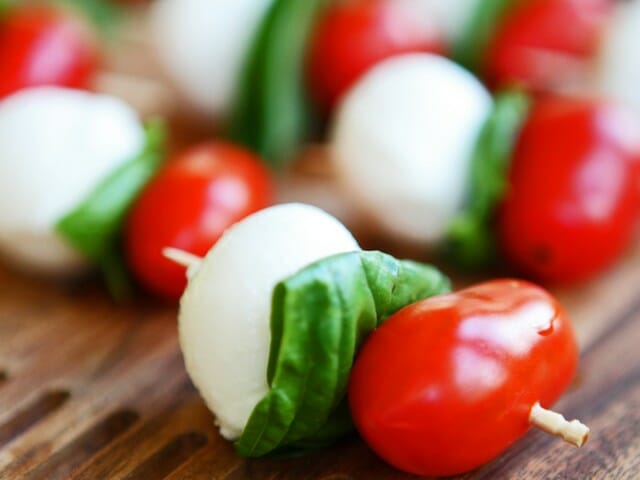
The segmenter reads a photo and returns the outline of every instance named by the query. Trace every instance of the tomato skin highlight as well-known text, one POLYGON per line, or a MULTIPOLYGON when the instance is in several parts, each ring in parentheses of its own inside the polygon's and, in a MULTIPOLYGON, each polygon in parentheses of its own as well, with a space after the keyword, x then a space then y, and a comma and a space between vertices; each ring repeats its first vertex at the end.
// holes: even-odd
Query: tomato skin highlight
POLYGON ((36 86, 51 85, 71 88, 88 89, 98 63, 98 49, 92 34, 82 20, 61 9, 44 5, 27 5, 11 8, 0 21, 0 98, 4 97, 24 88, 36 86))
POLYGON ((172 301, 178 300, 186 287, 187 282, 184 268, 165 258, 162 252, 165 247, 173 247, 203 257, 228 227, 250 214, 269 206, 273 199, 273 190, 269 172, 255 155, 240 147, 218 141, 195 146, 181 153, 167 163, 154 179, 149 183, 137 201, 127 221, 125 240, 128 263, 141 284, 152 293, 172 301))
POLYGON ((549 282, 568 283, 584 281, 608 266, 621 254, 632 238, 640 212, 639 190, 640 180, 640 125, 630 113, 617 106, 596 101, 555 97, 538 100, 525 124, 514 152, 509 179, 510 187, 499 210, 497 221, 498 235, 503 253, 513 265, 531 277, 549 282))
POLYGON ((349 388, 350 406, 357 428, 370 447, 387 462, 399 469, 419 475, 446 476, 470 471, 493 459, 528 431, 530 409, 538 400, 545 408, 554 403, 571 382, 577 368, 578 348, 570 322, 559 304, 544 290, 529 283, 512 280, 497 280, 478 285, 456 293, 427 299, 409 306, 392 316, 365 341, 352 372, 349 388))
POLYGON ((559 87, 580 79, 587 65, 592 62, 597 50, 603 29, 613 10, 614 1, 608 0, 523 0, 509 11, 500 23, 487 52, 485 72, 489 84, 495 87, 510 85, 515 83, 537 91, 543 91, 559 87))
POLYGON ((336 2, 328 7, 326 12, 319 22, 312 36, 309 54, 308 73, 308 81, 312 95, 319 107, 326 112, 331 111, 343 96, 364 73, 379 62, 395 55, 418 52, 444 53, 444 43, 436 29, 411 15, 410 11, 398 4, 397 0, 348 0, 336 2))

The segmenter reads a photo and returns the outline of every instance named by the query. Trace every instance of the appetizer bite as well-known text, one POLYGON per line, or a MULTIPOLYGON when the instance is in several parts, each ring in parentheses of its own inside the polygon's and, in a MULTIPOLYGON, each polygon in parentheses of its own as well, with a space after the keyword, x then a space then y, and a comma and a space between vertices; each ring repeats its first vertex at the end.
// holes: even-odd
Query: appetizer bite
MULTIPOLYGON (((271 452, 305 448, 329 443, 353 429, 344 397, 351 366, 359 343, 382 320, 402 307, 422 298, 448 290, 448 280, 432 267, 412 262, 401 262, 379 252, 362 252, 349 232, 335 219, 317 208, 299 204, 286 204, 267 209, 250 216, 231 227, 201 262, 187 256, 190 281, 181 302, 179 321, 180 341, 188 372, 208 405, 215 414, 223 436, 235 441, 239 453, 246 456, 261 456, 271 452)), ((181 260, 182 254, 169 250, 171 257, 181 260)))
POLYGON ((534 425, 581 447, 590 430, 578 421, 568 422, 560 415, 546 409, 566 390, 576 371, 578 351, 573 331, 564 311, 547 292, 530 284, 514 280, 493 281, 449 295, 449 280, 432 266, 409 261, 399 261, 384 253, 360 251, 354 239, 339 222, 317 208, 295 203, 271 207, 248 217, 229 229, 203 260, 175 249, 166 249, 166 255, 188 268, 189 284, 181 302, 179 321, 180 342, 188 372, 214 415, 223 437, 234 441, 238 454, 250 457, 299 453, 329 445, 353 430, 352 419, 365 440, 384 460, 407 472, 429 475, 450 475, 474 469, 502 452, 534 425))
POLYGON ((66 276, 85 271, 91 263, 101 265, 108 271, 115 267, 114 259, 119 231, 125 214, 133 199, 158 166, 161 158, 159 151, 162 136, 156 125, 150 125, 146 132, 135 112, 124 102, 112 97, 56 87, 40 87, 22 90, 0 102, 0 252, 5 259, 18 267, 41 273, 66 276))
POLYGON ((450 224, 464 205, 468 178, 475 147, 482 128, 491 114, 492 104, 491 96, 478 80, 456 64, 442 57, 428 54, 409 54, 386 60, 369 71, 345 97, 338 110, 332 130, 331 153, 340 180, 357 201, 390 233, 413 241, 434 244, 444 239, 450 224))
POLYGON ((633 113, 617 105, 602 101, 557 97, 548 97, 535 102, 526 119, 512 155, 505 192, 497 211, 497 230, 501 250, 512 264, 530 276, 547 282, 572 283, 588 279, 607 267, 618 258, 633 238, 640 212, 640 121, 633 113))
POLYGON ((545 281, 567 283, 586 280, 611 264, 630 242, 640 211, 637 186, 640 182, 640 121, 624 107, 602 100, 543 95, 532 100, 518 91, 502 91, 493 102, 481 85, 459 67, 445 59, 425 54, 401 56, 382 63, 358 82, 341 104, 334 126, 331 150, 338 174, 353 196, 390 234, 429 246, 444 248, 450 259, 465 267, 486 266, 502 254, 527 276, 545 281))
POLYGON ((567 422, 563 417, 544 408, 553 404, 568 387, 575 375, 578 361, 578 349, 571 325, 565 313, 552 296, 539 287, 515 280, 499 280, 482 284, 454 293, 422 300, 393 315, 366 340, 353 368, 349 388, 351 411, 359 431, 372 449, 389 463, 402 470, 419 475, 448 476, 468 472, 495 458, 523 435, 532 425, 564 438, 568 442, 580 447, 587 439, 590 430, 578 421, 567 422))
POLYGON ((227 228, 248 215, 269 206, 272 202, 274 188, 268 171, 259 158, 243 148, 229 143, 217 142, 208 142, 191 147, 168 160, 166 164, 149 183, 136 201, 127 220, 125 239, 128 264, 136 277, 147 290, 168 300, 177 301, 184 291, 187 282, 183 269, 163 256, 163 248, 172 247, 203 257, 220 237, 227 228))

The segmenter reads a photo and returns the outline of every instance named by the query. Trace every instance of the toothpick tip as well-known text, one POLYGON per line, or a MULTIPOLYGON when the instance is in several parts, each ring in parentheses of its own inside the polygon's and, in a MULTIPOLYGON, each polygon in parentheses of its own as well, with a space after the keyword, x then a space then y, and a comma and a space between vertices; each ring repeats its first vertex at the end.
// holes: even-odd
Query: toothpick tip
POLYGON ((197 256, 183 250, 178 249, 171 247, 165 247, 162 252, 163 256, 168 259, 186 268, 190 268, 199 264, 203 260, 197 256))
POLYGON ((556 412, 544 408, 537 402, 532 408, 530 412, 530 423, 535 426, 550 434, 558 436, 567 442, 578 447, 583 446, 588 440, 590 433, 590 428, 578 420, 567 421, 564 416, 556 412))

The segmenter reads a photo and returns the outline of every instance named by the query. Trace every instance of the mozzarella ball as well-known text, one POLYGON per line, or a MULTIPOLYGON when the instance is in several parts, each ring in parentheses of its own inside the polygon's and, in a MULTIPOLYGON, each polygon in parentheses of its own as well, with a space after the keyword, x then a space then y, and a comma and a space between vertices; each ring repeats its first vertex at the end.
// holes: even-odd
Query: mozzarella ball
POLYGON ((313 262, 335 254, 359 250, 358 244, 347 229, 333 217, 318 208, 300 204, 286 204, 266 209, 250 216, 231 227, 210 251, 195 272, 191 272, 189 283, 181 302, 179 318, 179 336, 187 370, 210 409, 215 413, 222 436, 229 439, 236 439, 241 435, 254 408, 268 391, 266 375, 270 344, 270 317, 272 293, 275 285, 313 262))
POLYGON ((409 241, 433 244, 444 237, 451 221, 464 205, 473 152, 480 132, 491 113, 493 99, 478 80, 465 70, 445 58, 427 54, 413 54, 392 58, 376 66, 348 93, 339 109, 333 129, 331 151, 338 175, 347 190, 375 220, 390 233, 409 241))
POLYGON ((640 0, 634 1, 619 5, 606 33, 602 44, 602 48, 599 59, 598 77, 600 89, 604 94, 633 108, 640 113, 640 52, 638 48, 640 44, 640 0))
POLYGON ((249 52, 250 46, 260 22, 273 0, 158 0, 154 5, 151 14, 151 29, 156 52, 165 69, 181 89, 189 101, 203 112, 219 116, 224 115, 231 105, 241 70, 249 52))
POLYGON ((76 207, 115 169, 141 151, 144 144, 144 131, 134 111, 126 104, 115 98, 81 91, 52 87, 43 87, 23 90, 0 102, 0 254, 15 265, 31 271, 48 274, 74 274, 86 267, 88 262, 56 232, 56 224, 76 207))

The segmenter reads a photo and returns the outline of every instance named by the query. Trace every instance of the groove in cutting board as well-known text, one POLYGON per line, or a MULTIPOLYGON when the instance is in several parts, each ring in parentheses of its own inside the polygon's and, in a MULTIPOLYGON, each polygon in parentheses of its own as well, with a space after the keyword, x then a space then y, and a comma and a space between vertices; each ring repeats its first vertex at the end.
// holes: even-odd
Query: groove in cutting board
POLYGON ((4 424, 0 426, 0 447, 5 445, 26 431, 45 417, 59 408, 69 399, 70 395, 68 391, 58 390, 46 393, 18 412, 4 424))
POLYGON ((99 451, 135 425, 140 418, 139 414, 130 410, 121 410, 113 413, 90 428, 35 469, 31 471, 25 476, 25 480, 50 480, 65 479, 69 477, 70 473, 90 459, 99 451))
POLYGON ((161 480, 170 474, 207 443, 209 439, 204 435, 197 432, 191 432, 176 437, 162 448, 154 453, 125 477, 125 480, 139 480, 154 479, 161 480))

